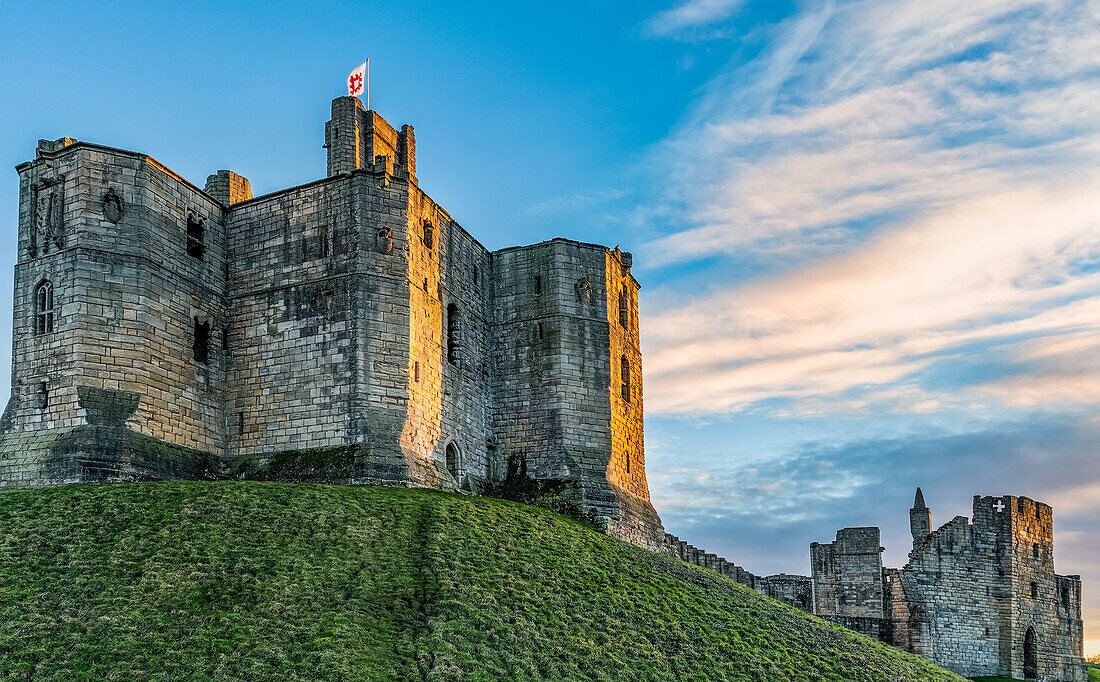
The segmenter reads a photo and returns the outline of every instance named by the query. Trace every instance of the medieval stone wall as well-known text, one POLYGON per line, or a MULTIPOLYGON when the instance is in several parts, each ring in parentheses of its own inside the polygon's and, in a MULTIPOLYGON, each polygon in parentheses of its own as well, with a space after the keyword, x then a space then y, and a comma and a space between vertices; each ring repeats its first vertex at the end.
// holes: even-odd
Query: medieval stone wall
MULTIPOLYGON (((973 521, 961 516, 928 533, 930 515, 919 490, 910 516, 915 545, 903 569, 837 571, 852 545, 841 552, 840 541, 843 536, 867 550, 877 542, 877 529, 844 529, 838 533, 838 542, 828 545, 812 544, 814 613, 924 657, 965 676, 997 676, 1054 681, 1080 682, 1085 680, 1079 577, 1054 574, 1052 509, 1047 505, 1015 496, 974 497, 973 521), (872 596, 860 602, 844 594, 872 596), (876 594, 884 597, 880 608, 876 594)), ((857 560, 865 570, 867 561, 857 560)))
POLYGON ((844 528, 838 531, 834 542, 827 544, 812 543, 810 549, 813 586, 813 608, 815 614, 833 616, 882 618, 884 613, 884 597, 879 529, 875 527, 844 528))

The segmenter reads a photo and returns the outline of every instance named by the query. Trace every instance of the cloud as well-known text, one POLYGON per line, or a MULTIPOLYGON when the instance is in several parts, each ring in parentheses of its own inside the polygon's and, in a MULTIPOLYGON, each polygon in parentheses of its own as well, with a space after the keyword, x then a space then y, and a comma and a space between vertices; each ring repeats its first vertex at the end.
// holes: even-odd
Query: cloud
POLYGON ((665 414, 724 413, 757 409, 790 416, 880 409, 900 412, 1098 402, 1094 348, 1067 340, 1100 332, 1100 179, 1100 23, 1078 3, 993 2, 955 3, 850 2, 788 18, 759 58, 716 75, 676 133, 657 148, 663 177, 680 178, 655 216, 679 216, 689 227, 652 241, 641 249, 642 268, 719 258, 750 259, 771 269, 765 277, 727 283, 685 301, 675 279, 646 294, 645 318, 647 408, 665 414))
MULTIPOLYGON (((937 527, 957 515, 970 516, 972 495, 1025 495, 1054 505, 1055 513, 1057 570, 1063 574, 1082 574, 1086 584, 1100 584, 1100 530, 1095 527, 1095 501, 1100 490, 1100 461, 1094 456, 1100 439, 1100 421, 1093 417, 1070 417, 1036 413, 1017 423, 994 424, 980 430, 960 433, 913 432, 897 438, 805 445, 782 457, 745 463, 735 452, 726 461, 684 462, 672 467, 649 467, 655 503, 669 532, 758 573, 808 573, 808 546, 811 541, 829 542, 840 527, 867 525, 881 526, 887 566, 903 566, 910 543, 907 509, 912 505, 914 487, 922 485, 937 527)), ((1086 603, 1086 621, 1100 620, 1100 601, 1086 603)))
POLYGON ((659 12, 647 22, 646 29, 649 34, 655 36, 668 36, 676 34, 686 29, 704 26, 727 19, 743 4, 743 0, 687 0, 675 7, 659 12))

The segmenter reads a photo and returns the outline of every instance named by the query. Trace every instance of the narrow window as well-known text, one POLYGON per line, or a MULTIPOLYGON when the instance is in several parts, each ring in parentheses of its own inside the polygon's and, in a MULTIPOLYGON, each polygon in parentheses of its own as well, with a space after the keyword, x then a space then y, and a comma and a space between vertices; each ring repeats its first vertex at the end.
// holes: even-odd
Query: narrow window
POLYGON ((42 381, 40 384, 40 395, 41 401, 40 405, 42 409, 48 408, 50 403, 49 387, 47 381, 42 381))
POLYGON ((629 403, 631 399, 630 380, 630 365, 625 355, 621 357, 620 369, 621 377, 621 395, 623 400, 629 403))
POLYGON ((227 325, 222 328, 222 350, 228 350, 229 346, 229 329, 227 325))
POLYGON ((429 249, 433 248, 434 240, 434 227, 430 221, 425 220, 422 225, 423 233, 423 244, 429 249))
POLYGON ((1063 589, 1061 593, 1063 606, 1067 610, 1071 608, 1071 602, 1072 602, 1070 590, 1068 589, 1063 589))
POLYGON ((209 338, 211 325, 209 321, 204 322, 200 321, 198 317, 194 317, 194 342, 193 347, 194 359, 196 363, 207 364, 209 357, 209 338))
POLYGON ((544 330, 543 323, 538 323, 537 327, 538 337, 541 341, 544 337, 544 330))
POLYGON ((474 265, 472 271, 473 287, 474 285, 475 290, 479 289, 480 287, 479 269, 478 266, 474 265))
POLYGON ((447 445, 445 450, 446 466, 449 472, 455 477, 457 477, 458 450, 453 442, 447 445))
POLYGON ((1030 585, 1031 599, 1038 599, 1039 595, 1038 585, 1037 582, 1031 582, 1030 585))
POLYGON ((54 308, 53 285, 48 281, 42 281, 35 290, 35 333, 39 335, 51 333, 54 331, 54 308))
POLYGON ((629 451, 625 455, 625 465, 626 473, 629 474, 631 473, 631 457, 629 451))
POLYGON ((418 361, 414 361, 414 381, 419 383, 420 377, 420 365, 418 361))
POLYGON ((204 242, 204 220, 193 214, 189 214, 187 224, 187 251, 188 255, 199 260, 203 260, 205 247, 204 242))
POLYGON ((244 434, 244 422, 245 416, 243 411, 238 413, 238 432, 241 436, 244 434))
POLYGON ((459 355, 459 345, 460 324, 458 308, 456 304, 449 304, 447 308, 447 361, 452 364, 457 364, 459 355))
POLYGON ((1033 543, 1033 558, 1037 559, 1040 558, 1040 551, 1039 544, 1037 543, 1033 543))
POLYGON ((628 328, 629 324, 629 298, 626 287, 622 286, 619 295, 618 303, 619 323, 624 328, 628 328))
POLYGON ((536 295, 541 295, 542 291, 542 280, 541 276, 535 276, 534 280, 535 282, 535 291, 536 295))

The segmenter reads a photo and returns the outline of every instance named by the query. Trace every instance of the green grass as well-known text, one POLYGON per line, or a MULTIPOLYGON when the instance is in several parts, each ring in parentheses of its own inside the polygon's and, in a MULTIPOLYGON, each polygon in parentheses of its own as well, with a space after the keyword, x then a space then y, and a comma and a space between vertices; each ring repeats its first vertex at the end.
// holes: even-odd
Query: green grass
POLYGON ((1100 666, 1094 665, 1090 665, 1088 669, 1088 682, 1100 682, 1100 666))
POLYGON ((626 544, 552 512, 504 501, 423 490, 250 482, 167 482, 76 486, 0 493, 0 679, 67 680, 461 680, 962 680, 936 666, 773 601, 713 573, 626 544))

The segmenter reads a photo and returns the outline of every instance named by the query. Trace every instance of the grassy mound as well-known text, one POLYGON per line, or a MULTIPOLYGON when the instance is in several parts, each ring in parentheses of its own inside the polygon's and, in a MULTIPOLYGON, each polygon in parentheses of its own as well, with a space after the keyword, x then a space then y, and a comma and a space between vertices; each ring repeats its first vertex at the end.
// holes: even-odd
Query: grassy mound
POLYGON ((934 665, 782 605, 708 571, 634 547, 548 511, 504 501, 423 490, 245 482, 166 482, 162 483, 92 485, 0 493, 0 678, 44 680, 267 680, 271 679, 398 680, 602 679, 619 680, 962 680, 934 665))

